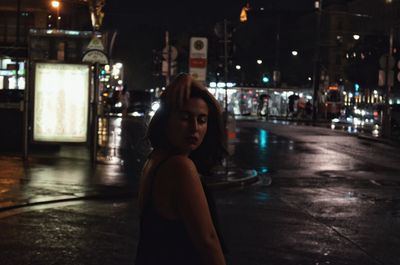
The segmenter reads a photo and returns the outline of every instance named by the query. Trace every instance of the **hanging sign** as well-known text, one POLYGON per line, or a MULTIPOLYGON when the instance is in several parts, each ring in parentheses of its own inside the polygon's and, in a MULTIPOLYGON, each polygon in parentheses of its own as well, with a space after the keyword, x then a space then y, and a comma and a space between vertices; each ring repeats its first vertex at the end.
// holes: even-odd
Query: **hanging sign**
POLYGON ((82 62, 92 63, 107 64, 109 63, 107 55, 103 52, 99 50, 89 50, 89 51, 85 53, 82 59, 82 62))

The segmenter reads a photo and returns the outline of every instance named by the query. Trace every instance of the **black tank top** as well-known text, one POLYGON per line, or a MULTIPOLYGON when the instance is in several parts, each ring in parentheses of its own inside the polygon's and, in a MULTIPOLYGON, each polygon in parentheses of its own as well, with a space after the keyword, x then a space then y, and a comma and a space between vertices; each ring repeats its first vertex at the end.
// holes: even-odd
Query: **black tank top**
MULTIPOLYGON (((166 160, 162 160, 157 166, 152 176, 149 195, 144 204, 140 217, 140 226, 139 239, 136 256, 136 265, 158 265, 171 264, 178 265, 182 264, 189 265, 194 265, 201 264, 201 258, 189 236, 183 221, 176 219, 168 219, 160 215, 156 208, 153 198, 153 186, 157 172, 160 167, 166 160)), ((214 225, 224 250, 225 249, 218 227, 215 210, 215 203, 203 182, 202 182, 204 191, 206 195, 214 225)))

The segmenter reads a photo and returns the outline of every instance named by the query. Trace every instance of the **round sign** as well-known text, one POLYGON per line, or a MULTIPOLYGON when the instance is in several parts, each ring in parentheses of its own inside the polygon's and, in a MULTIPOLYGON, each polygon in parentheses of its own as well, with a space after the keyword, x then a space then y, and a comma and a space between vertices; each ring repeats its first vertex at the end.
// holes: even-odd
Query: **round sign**
POLYGON ((204 48, 204 45, 203 41, 199 40, 196 40, 193 45, 196 50, 200 50, 204 48))

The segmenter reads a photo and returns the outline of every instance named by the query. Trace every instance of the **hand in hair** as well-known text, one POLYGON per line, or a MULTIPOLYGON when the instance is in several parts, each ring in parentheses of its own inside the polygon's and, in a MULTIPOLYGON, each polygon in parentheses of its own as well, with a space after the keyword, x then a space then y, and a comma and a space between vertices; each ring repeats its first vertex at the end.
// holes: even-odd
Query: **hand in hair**
POLYGON ((173 106, 177 108, 181 108, 185 101, 189 99, 190 97, 191 91, 191 87, 194 85, 199 88, 207 90, 206 89, 206 88, 196 81, 189 75, 191 74, 181 73, 174 80, 167 88, 165 92, 166 100, 173 106))

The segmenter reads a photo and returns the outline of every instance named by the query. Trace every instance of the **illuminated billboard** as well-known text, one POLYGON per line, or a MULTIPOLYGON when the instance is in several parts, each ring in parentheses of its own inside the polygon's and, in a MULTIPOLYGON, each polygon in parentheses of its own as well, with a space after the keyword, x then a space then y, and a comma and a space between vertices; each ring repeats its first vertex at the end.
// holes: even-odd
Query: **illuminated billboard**
POLYGON ((88 123, 89 95, 89 66, 80 64, 37 63, 36 62, 35 67, 34 102, 33 125, 33 140, 43 142, 59 142, 82 143, 87 141, 88 123))

